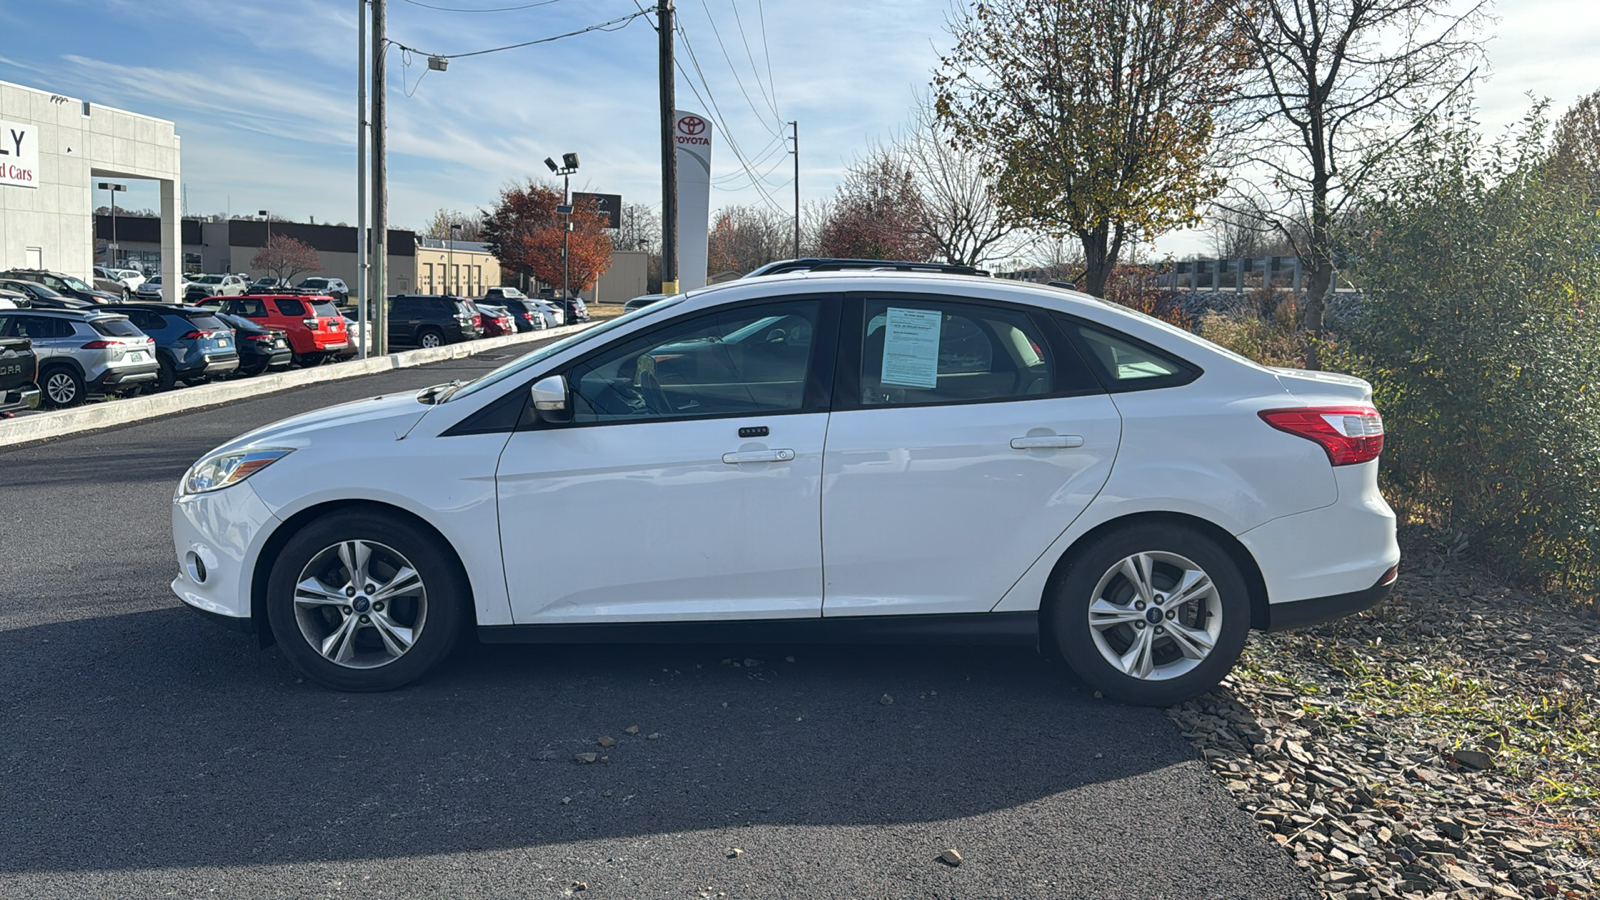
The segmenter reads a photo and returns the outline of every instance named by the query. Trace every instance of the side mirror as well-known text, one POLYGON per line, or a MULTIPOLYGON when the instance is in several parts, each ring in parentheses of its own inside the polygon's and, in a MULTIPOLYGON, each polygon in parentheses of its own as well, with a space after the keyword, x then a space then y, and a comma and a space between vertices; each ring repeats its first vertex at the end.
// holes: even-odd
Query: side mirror
POLYGON ((563 375, 553 375, 541 379, 532 386, 531 394, 536 416, 555 425, 570 422, 573 416, 567 401, 567 384, 563 375))

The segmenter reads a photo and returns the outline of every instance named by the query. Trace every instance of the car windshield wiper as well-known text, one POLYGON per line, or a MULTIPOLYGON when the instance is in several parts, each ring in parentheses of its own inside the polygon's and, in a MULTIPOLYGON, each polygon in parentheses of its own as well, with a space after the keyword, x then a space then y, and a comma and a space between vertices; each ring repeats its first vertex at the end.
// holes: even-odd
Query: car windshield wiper
POLYGON ((441 402, 464 384, 459 378, 449 382, 430 386, 422 390, 418 395, 418 401, 428 404, 433 405, 441 402))

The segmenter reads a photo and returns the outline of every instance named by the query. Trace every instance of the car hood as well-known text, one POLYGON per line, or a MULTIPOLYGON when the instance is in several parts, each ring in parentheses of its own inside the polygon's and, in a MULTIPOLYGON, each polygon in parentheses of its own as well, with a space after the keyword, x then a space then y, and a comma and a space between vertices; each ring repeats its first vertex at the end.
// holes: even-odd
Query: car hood
POLYGON ((249 432, 218 448, 222 450, 251 445, 265 445, 303 447, 316 437, 337 431, 352 439, 387 440, 400 440, 433 408, 418 401, 416 390, 383 395, 336 405, 290 417, 249 432))

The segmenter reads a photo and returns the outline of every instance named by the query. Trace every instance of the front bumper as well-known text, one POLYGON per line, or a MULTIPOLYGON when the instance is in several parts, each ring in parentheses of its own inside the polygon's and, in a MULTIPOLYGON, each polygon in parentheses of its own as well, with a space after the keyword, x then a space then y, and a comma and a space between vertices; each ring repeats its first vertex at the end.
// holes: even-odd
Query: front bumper
MULTIPOLYGON (((171 584, 173 592, 187 605, 221 620, 252 620, 251 599, 255 559, 262 537, 278 521, 247 481, 215 492, 193 495, 176 495, 172 507, 172 531, 179 572, 171 584)), ((244 630, 251 626, 235 621, 232 626, 244 630)))

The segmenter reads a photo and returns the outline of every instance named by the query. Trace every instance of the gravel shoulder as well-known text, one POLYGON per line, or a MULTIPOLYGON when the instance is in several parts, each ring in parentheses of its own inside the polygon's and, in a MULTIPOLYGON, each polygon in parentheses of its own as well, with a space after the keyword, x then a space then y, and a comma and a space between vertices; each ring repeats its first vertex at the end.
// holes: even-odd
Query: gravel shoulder
POLYGON ((1470 562, 1466 553, 1419 529, 1402 529, 1403 571, 1392 598, 1368 613, 1303 631, 1253 636, 1237 669, 1217 691, 1167 711, 1217 776, 1270 837, 1331 897, 1420 898, 1597 897, 1596 851, 1600 841, 1594 805, 1600 784, 1593 762, 1600 753, 1600 709, 1593 698, 1600 671, 1600 621, 1592 610, 1510 588, 1470 562))

